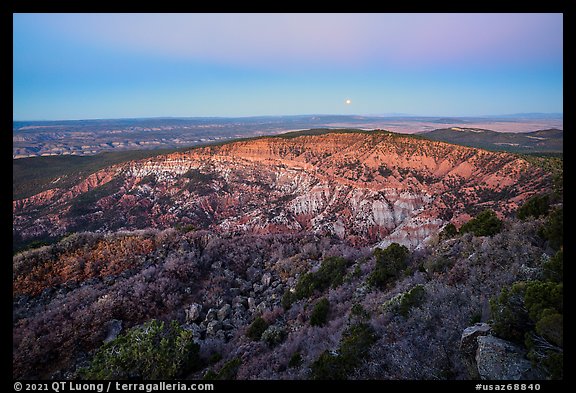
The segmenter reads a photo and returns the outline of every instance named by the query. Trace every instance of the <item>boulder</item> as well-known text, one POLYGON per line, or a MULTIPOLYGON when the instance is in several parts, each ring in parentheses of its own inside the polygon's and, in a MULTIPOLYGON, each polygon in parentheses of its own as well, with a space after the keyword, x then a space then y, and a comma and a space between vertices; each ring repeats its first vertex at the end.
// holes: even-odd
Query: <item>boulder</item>
POLYGON ((217 310, 210 308, 207 313, 205 320, 205 321, 210 322, 216 319, 217 319, 217 310))
POLYGON ((530 361, 525 358, 525 351, 520 347, 508 341, 492 336, 481 336, 477 338, 478 346, 475 358, 480 378, 484 380, 518 380, 535 379, 536 373, 532 368, 530 361))
POLYGON ((236 325, 238 326, 246 324, 245 323, 247 318, 246 317, 244 314, 245 310, 236 310, 233 315, 232 318, 232 322, 236 325))
POLYGON ((262 313, 264 313, 267 309, 267 305, 265 301, 263 301, 257 306, 256 307, 256 311, 261 314, 262 313))
POLYGON ((183 325, 183 329, 187 330, 192 332, 192 335, 193 339, 198 340, 202 339, 202 333, 205 331, 198 324, 194 323, 190 324, 187 324, 183 325))
POLYGON ((491 328, 489 324, 483 323, 477 323, 474 325, 466 328, 463 332, 461 337, 460 346, 460 350, 465 354, 474 356, 478 347, 477 338, 481 336, 485 336, 491 333, 491 328))
POLYGON ((185 317, 186 323, 192 323, 196 321, 200 318, 200 315, 202 310, 202 306, 201 304, 193 303, 185 309, 185 317))
POLYGON ((235 277, 234 272, 231 271, 225 268, 222 274, 226 279, 232 282, 234 281, 235 277))
POLYGON ((460 343, 460 350, 462 354, 462 360, 467 370, 470 379, 476 380, 480 378, 475 359, 476 352, 478 347, 478 343, 477 341, 478 337, 487 335, 491 332, 491 328, 488 324, 482 323, 477 323, 473 326, 468 327, 462 332, 460 343))
POLYGON ((213 320, 207 324, 206 333, 207 336, 215 336, 217 332, 221 330, 222 328, 222 322, 215 320, 213 320))
POLYGON ((179 246, 179 252, 183 253, 187 253, 190 252, 190 244, 184 239, 180 241, 179 246))
POLYGON ((261 282, 264 287, 266 287, 270 286, 272 278, 272 277, 271 273, 267 272, 262 275, 261 282))
POLYGON ((115 339, 119 335, 123 328, 122 326, 122 322, 123 321, 114 319, 110 321, 109 321, 106 326, 107 330, 106 337, 104 340, 104 343, 107 343, 115 339))
POLYGON ((245 308, 248 307, 248 298, 244 296, 236 296, 233 300, 232 302, 233 308, 237 308, 241 307, 245 308))
POLYGON ((221 341, 227 341, 227 333, 229 333, 222 330, 218 330, 215 335, 214 337, 218 340, 221 341))
POLYGON ((241 294, 241 289, 237 287, 233 287, 229 289, 229 294, 231 297, 235 297, 241 294))
POLYGON ((214 270, 218 270, 222 268, 222 263, 221 261, 217 261, 213 263, 212 262, 211 269, 214 270))
POLYGON ((231 304, 224 304, 217 312, 217 317, 219 321, 222 321, 228 318, 229 315, 231 314, 232 308, 230 305, 231 304))
POLYGON ((256 268, 252 266, 250 266, 246 271, 246 276, 248 280, 249 281, 253 283, 257 281, 261 274, 262 273, 261 270, 256 268))
POLYGON ((230 319, 225 319, 227 320, 222 321, 222 329, 228 331, 233 330, 235 326, 234 325, 230 319))

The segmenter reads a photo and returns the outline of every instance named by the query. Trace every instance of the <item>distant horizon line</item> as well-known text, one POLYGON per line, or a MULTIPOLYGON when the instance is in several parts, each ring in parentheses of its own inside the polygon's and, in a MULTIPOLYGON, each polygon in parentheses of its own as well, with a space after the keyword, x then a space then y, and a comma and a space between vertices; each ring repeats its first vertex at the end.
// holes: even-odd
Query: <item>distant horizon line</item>
POLYGON ((139 117, 121 117, 83 118, 53 119, 13 119, 13 122, 50 122, 73 121, 94 121, 117 120, 139 120, 162 119, 239 119, 262 118, 295 117, 320 116, 353 117, 371 117, 424 118, 439 118, 458 119, 481 118, 491 118, 495 119, 502 118, 520 118, 528 116, 535 118, 549 116, 563 117, 563 112, 522 112, 518 113, 474 115, 424 115, 401 113, 363 114, 307 114, 263 115, 227 116, 161 116, 139 117))

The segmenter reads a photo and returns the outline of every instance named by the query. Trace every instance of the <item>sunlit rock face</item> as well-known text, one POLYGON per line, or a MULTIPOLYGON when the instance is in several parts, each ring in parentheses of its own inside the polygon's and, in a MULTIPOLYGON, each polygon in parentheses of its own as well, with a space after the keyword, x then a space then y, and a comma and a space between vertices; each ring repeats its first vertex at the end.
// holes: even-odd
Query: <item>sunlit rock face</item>
POLYGON ((195 149, 117 165, 94 173, 70 189, 53 189, 13 203, 15 234, 23 240, 81 230, 106 230, 184 226, 213 229, 231 234, 247 232, 264 234, 305 231, 332 235, 356 245, 385 246, 393 241, 415 249, 451 221, 458 226, 477 212, 489 207, 501 215, 508 215, 529 196, 550 187, 551 177, 541 169, 512 154, 492 152, 379 131, 375 132, 357 132, 291 137, 268 137, 195 149))

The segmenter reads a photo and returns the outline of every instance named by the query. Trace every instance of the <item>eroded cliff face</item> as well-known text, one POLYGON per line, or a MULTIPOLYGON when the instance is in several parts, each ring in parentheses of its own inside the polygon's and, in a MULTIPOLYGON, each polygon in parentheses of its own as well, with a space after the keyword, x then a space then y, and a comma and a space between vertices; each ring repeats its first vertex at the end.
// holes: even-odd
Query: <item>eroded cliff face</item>
POLYGON ((23 200, 14 201, 14 231, 23 239, 84 229, 107 230, 153 227, 160 228, 191 225, 196 228, 209 228, 228 233, 274 233, 307 231, 337 236, 355 245, 386 245, 394 241, 413 248, 423 243, 450 220, 459 225, 473 213, 489 207, 502 215, 510 214, 525 198, 550 186, 550 177, 544 171, 511 154, 491 152, 384 132, 367 133, 338 133, 290 138, 264 138, 196 149, 123 164, 97 172, 70 190, 53 189, 23 200))

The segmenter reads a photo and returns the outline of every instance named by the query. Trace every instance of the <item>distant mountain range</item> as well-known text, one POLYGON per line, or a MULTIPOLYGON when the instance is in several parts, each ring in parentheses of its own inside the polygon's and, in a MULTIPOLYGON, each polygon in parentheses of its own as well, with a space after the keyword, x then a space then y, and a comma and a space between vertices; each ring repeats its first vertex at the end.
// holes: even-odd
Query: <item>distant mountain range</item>
POLYGON ((563 130, 553 129, 549 129, 523 133, 497 132, 489 130, 483 129, 459 127, 451 127, 417 133, 429 139, 446 142, 455 144, 492 150, 505 151, 519 153, 563 153, 563 130))
MULTIPOLYGON (((116 151, 149 149, 169 149, 196 146, 214 142, 239 138, 278 134, 287 131, 317 128, 352 128, 369 130, 380 129, 409 134, 437 129, 443 127, 466 127, 470 129, 488 129, 499 132, 511 133, 563 128, 563 114, 526 114, 472 117, 437 117, 394 114, 376 116, 370 115, 312 115, 266 116, 235 118, 219 118, 213 117, 191 118, 108 119, 48 121, 13 121, 13 158, 17 159, 26 157, 43 156, 78 155, 83 156, 97 154, 104 151, 116 151)), ((517 142, 512 135, 512 142, 505 139, 497 142, 529 146, 528 151, 541 151, 540 144, 517 142)), ((493 145, 489 143, 481 147, 512 151, 515 145, 493 145)), ((548 148, 549 141, 542 144, 544 150, 548 148)), ((558 151, 556 146, 550 151, 558 151)), ((527 149, 520 148, 521 153, 527 149)))

